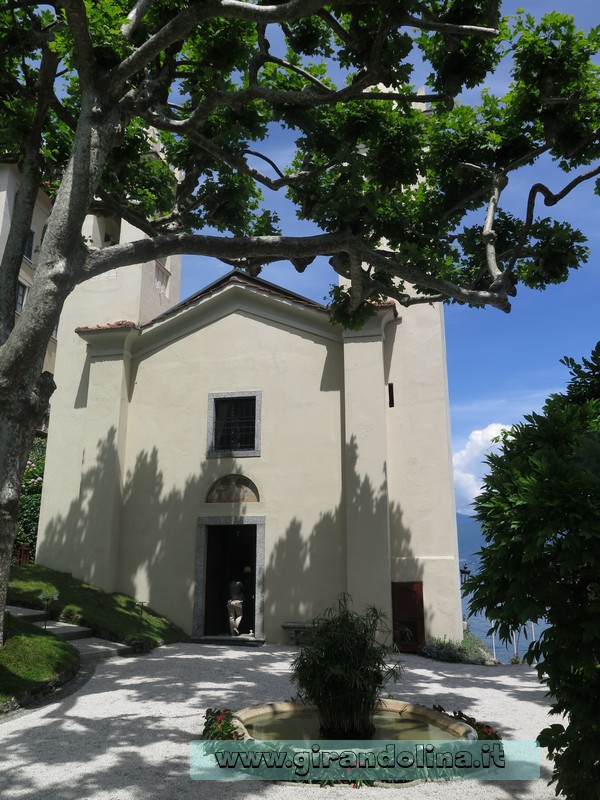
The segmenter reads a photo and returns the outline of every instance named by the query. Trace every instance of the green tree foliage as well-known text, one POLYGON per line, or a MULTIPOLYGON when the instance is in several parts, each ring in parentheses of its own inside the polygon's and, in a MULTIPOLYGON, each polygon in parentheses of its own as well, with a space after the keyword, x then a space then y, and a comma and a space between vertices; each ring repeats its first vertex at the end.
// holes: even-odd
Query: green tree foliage
POLYGON ((322 734, 329 738, 342 739, 370 738, 374 728, 372 721, 375 709, 388 680, 397 680, 400 675, 400 664, 390 664, 390 644, 379 640, 382 634, 389 634, 384 613, 371 605, 361 615, 351 609, 349 596, 343 594, 337 603, 312 622, 308 640, 292 663, 292 679, 298 686, 300 699, 313 706, 317 711, 322 734))
MULTIPOLYGON (((582 33, 568 15, 552 12, 540 24, 527 14, 502 20, 497 0, 438 2, 301 3, 291 0, 268 7, 239 1, 192 4, 178 0, 85 0, 39 4, 14 0, 0 14, 0 104, 3 118, 0 158, 25 165, 34 155, 38 180, 55 197, 65 182, 65 167, 77 154, 76 142, 86 122, 96 124, 97 173, 85 190, 84 206, 126 218, 152 237, 154 250, 207 253, 256 270, 269 261, 290 257, 301 270, 318 254, 329 255, 338 270, 353 279, 353 291, 335 293, 332 299, 343 323, 361 322, 366 306, 393 292, 404 304, 443 299, 508 309, 518 284, 540 288, 562 281, 588 257, 582 236, 566 222, 534 215, 537 197, 553 206, 558 196, 538 183, 521 220, 501 209, 501 193, 511 173, 544 157, 554 159, 564 170, 587 166, 600 155, 599 73, 593 59, 600 45, 599 30, 582 33), (265 202, 263 187, 284 192, 295 202, 300 215, 329 235, 303 245, 279 235, 277 203, 265 202), (503 98, 484 91, 478 103, 462 104, 460 91, 479 86, 504 58, 512 58, 512 82, 503 98), (413 84, 414 63, 420 60, 430 67, 427 91, 420 99, 413 84), (207 228, 231 236, 227 245, 190 236, 207 228), (162 238, 177 232, 191 235, 176 242, 162 238), (272 147, 293 154, 280 162, 272 147), (404 291, 404 280, 416 286, 418 295, 404 291), (480 210, 481 222, 473 223, 472 212, 480 210)), ((98 262, 87 247, 87 268, 72 276, 76 282, 141 256, 116 246, 98 262)))
POLYGON ((553 723, 540 734, 539 740, 553 756, 556 790, 572 800, 596 799, 600 780, 599 744, 600 738, 600 490, 600 342, 590 356, 580 364, 567 357, 563 361, 572 374, 566 392, 550 396, 541 413, 526 416, 524 421, 502 435, 500 452, 488 456, 489 473, 474 505, 487 542, 480 555, 481 570, 465 584, 465 590, 471 592, 470 612, 483 611, 503 638, 528 620, 546 617, 549 626, 536 642, 531 643, 524 659, 530 664, 537 663, 537 672, 553 698, 552 713, 566 716, 566 724, 553 723))
POLYGON ((15 549, 25 546, 30 547, 30 559, 35 560, 35 555, 44 470, 46 447, 46 438, 38 437, 35 441, 24 471, 20 498, 17 536, 15 540, 15 549))

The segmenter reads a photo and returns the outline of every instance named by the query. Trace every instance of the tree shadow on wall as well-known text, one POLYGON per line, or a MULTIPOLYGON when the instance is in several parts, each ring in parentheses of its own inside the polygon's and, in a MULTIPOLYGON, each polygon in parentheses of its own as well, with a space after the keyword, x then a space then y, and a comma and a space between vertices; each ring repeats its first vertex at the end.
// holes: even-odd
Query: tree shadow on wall
MULTIPOLYGON (((120 480, 115 428, 111 428, 106 438, 98 442, 95 463, 81 475, 79 496, 72 501, 66 514, 55 517, 47 524, 40 553, 41 561, 95 585, 108 586, 148 602, 150 607, 183 627, 189 626, 189 616, 183 617, 177 609, 193 609, 195 588, 195 561, 199 510, 214 482, 225 475, 242 474, 241 468, 229 458, 204 460, 198 473, 181 481, 179 472, 161 469, 158 448, 138 453, 134 467, 120 480)), ((222 513, 236 515, 246 513, 247 503, 214 504, 215 511, 225 509, 222 513)))
MULTIPOLYGON (((274 543, 265 567, 265 617, 273 620, 272 636, 282 638, 281 623, 289 621, 309 621, 332 605, 341 592, 347 591, 347 564, 346 523, 351 514, 358 520, 364 533, 365 564, 369 556, 370 535, 376 525, 380 525, 383 517, 388 513, 391 538, 391 555, 393 559, 411 562, 411 581, 423 581, 423 565, 416 561, 411 544, 411 531, 404 526, 402 508, 397 503, 388 503, 386 485, 375 488, 368 476, 362 476, 357 472, 358 452, 357 442, 353 439, 346 445, 344 482, 349 502, 342 497, 334 508, 321 513, 317 522, 308 533, 299 513, 291 520, 282 536, 274 543)), ((381 581, 390 584, 389 565, 381 564, 381 581)), ((363 599, 366 604, 377 604, 367 594, 363 599)), ((426 626, 432 621, 433 615, 430 611, 425 618, 426 626)))

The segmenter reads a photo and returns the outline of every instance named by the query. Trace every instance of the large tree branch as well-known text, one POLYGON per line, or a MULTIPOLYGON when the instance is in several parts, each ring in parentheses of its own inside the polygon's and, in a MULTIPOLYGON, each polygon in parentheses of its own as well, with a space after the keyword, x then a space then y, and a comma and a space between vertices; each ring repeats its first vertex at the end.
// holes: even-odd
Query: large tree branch
POLYGON ((185 119, 172 119, 160 114, 157 110, 149 106, 144 98, 143 108, 137 107, 137 114, 145 117, 150 124, 160 129, 164 123, 166 129, 183 136, 203 124, 218 107, 243 107, 252 101, 259 99, 278 105, 289 105, 303 107, 314 107, 318 105, 331 105, 350 100, 382 102, 393 102, 406 104, 434 102, 447 102, 448 98, 445 94, 429 94, 363 91, 360 85, 354 84, 339 90, 323 90, 313 86, 307 86, 303 91, 284 91, 256 85, 236 92, 216 92, 207 98, 185 119), (165 119, 169 119, 167 128, 165 119))
MULTIPOLYGON (((548 145, 543 145, 527 153, 511 162, 505 166, 498 165, 496 169, 505 175, 526 164, 531 163, 541 155, 552 148, 548 145)), ((489 187, 485 186, 466 195, 457 202, 441 216, 440 221, 445 222, 455 213, 464 209, 473 202, 485 196, 489 192, 489 187)), ((478 171, 484 171, 487 169, 475 164, 470 164, 465 162, 461 162, 455 166, 457 170, 464 169, 474 169, 478 171)))
MULTIPOLYGON (((171 45, 184 39, 195 26, 208 19, 213 18, 232 19, 249 22, 261 26, 269 24, 281 24, 326 11, 329 4, 321 0, 290 0, 273 5, 257 5, 239 0, 204 0, 204 2, 192 5, 182 11, 128 57, 112 72, 111 83, 119 84, 131 77, 171 45)), ((489 37, 497 36, 499 32, 497 28, 479 26, 459 25, 423 19, 406 15, 399 18, 399 25, 457 35, 473 35, 489 37)), ((352 0, 355 5, 368 4, 368 0, 352 0)))
POLYGON ((354 47, 359 43, 335 18, 332 14, 325 10, 320 10, 316 15, 323 19, 337 37, 346 44, 354 47))
POLYGON ((23 157, 20 165, 21 173, 19 189, 16 196, 13 209, 10 229, 0 265, 0 344, 5 342, 14 325, 15 303, 17 282, 35 205, 38 196, 43 160, 40 151, 41 139, 49 105, 53 95, 52 88, 58 64, 58 55, 47 49, 42 55, 39 70, 38 83, 38 99, 31 127, 25 139, 23 157))
POLYGON ((361 242, 355 242, 354 247, 356 254, 363 262, 409 283, 431 290, 448 299, 454 299, 461 303, 476 306, 490 305, 506 312, 510 311, 511 306, 503 287, 498 287, 497 291, 485 291, 465 288, 444 279, 437 278, 405 262, 398 262, 395 252, 388 250, 376 250, 361 242))
MULTIPOLYGON (((134 227, 150 236, 154 236, 156 232, 151 222, 147 219, 134 212, 126 202, 122 202, 110 192, 102 189, 97 190, 97 197, 102 201, 100 205, 104 210, 109 210, 117 216, 133 225, 134 227)), ((90 209, 93 212, 98 209, 93 202, 90 209)))
POLYGON ((496 242, 497 236, 494 230, 494 220, 497 211, 502 190, 506 187, 508 180, 504 174, 495 174, 493 177, 493 186, 491 195, 482 232, 486 255, 486 262, 489 273, 492 279, 492 288, 497 286, 503 281, 503 272, 498 268, 496 253, 496 242))
POLYGON ((499 35, 499 30, 494 27, 474 26, 470 25, 446 23, 432 20, 426 20, 408 15, 400 15, 398 19, 400 25, 413 27, 422 30, 428 30, 436 32, 462 36, 473 35, 488 37, 495 37, 499 35))
MULTIPOLYGON (((262 261, 290 260, 295 261, 314 258, 321 255, 330 256, 345 254, 356 264, 364 263, 382 270, 395 277, 434 292, 441 297, 454 299, 462 303, 477 306, 491 305, 506 312, 510 311, 510 302, 502 286, 496 291, 483 291, 464 288, 453 283, 430 275, 404 261, 399 261, 393 251, 374 249, 349 233, 341 233, 301 237, 270 236, 260 237, 220 237, 190 234, 170 234, 90 251, 82 271, 81 281, 115 268, 180 254, 200 255, 213 257, 241 266, 262 261)), ((430 297, 426 302, 433 302, 430 297)))
POLYGON ((268 54, 262 59, 263 65, 266 63, 272 63, 282 67, 287 70, 296 74, 302 77, 322 92, 329 92, 333 91, 329 86, 324 83, 307 71, 300 67, 278 57, 268 54))
POLYGON ((261 25, 291 21, 317 12, 327 4, 322 0, 289 0, 278 5, 260 6, 237 0, 205 0, 200 3, 193 4, 182 11, 120 64, 114 71, 110 81, 118 84, 129 78, 171 45, 184 39, 192 29, 205 20, 216 17, 246 21, 261 25))
POLYGON ((138 26, 154 1, 155 0, 138 0, 127 16, 128 22, 123 25, 121 29, 121 33, 125 38, 130 39, 138 26))
POLYGON ((576 92, 568 97, 546 97, 540 98, 540 102, 547 105, 574 105, 578 106, 585 105, 594 105, 600 103, 600 98, 596 97, 592 98, 584 98, 580 96, 579 92, 576 92))
POLYGON ((242 265, 248 259, 283 260, 293 258, 313 258, 319 255, 332 255, 339 252, 345 252, 351 246, 352 236, 345 234, 326 234, 304 237, 269 236, 261 237, 223 237, 195 234, 180 234, 160 235, 150 239, 116 245, 103 249, 90 251, 82 271, 82 280, 101 274, 111 269, 179 254, 200 255, 213 257, 242 265))
MULTIPOLYGON (((27 8, 38 7, 40 4, 39 0, 4 0, 3 5, 3 10, 11 11, 19 9, 23 9, 27 8)), ((52 6, 56 6, 58 4, 49 0, 44 5, 52 6)))
POLYGON ((69 128, 73 131, 75 131, 77 124, 77 120, 69 110, 64 107, 54 92, 52 95, 50 104, 52 109, 58 118, 60 120, 69 128))
POLYGON ((83 90, 89 90, 95 85, 97 77, 97 70, 95 54, 90 34, 86 11, 82 0, 62 0, 65 9, 69 28, 75 47, 75 56, 81 86, 83 90))
POLYGON ((520 256, 529 236, 534 219, 535 208, 537 196, 540 194, 544 197, 544 205, 550 207, 555 205, 580 184, 593 178, 600 174, 600 165, 595 168, 579 175, 571 181, 557 193, 553 193, 545 184, 537 183, 531 187, 528 195, 526 217, 522 232, 508 267, 508 271, 512 271, 517 261, 520 256))
POLYGON ((414 305, 433 304, 431 303, 443 302, 446 298, 444 294, 426 295, 412 295, 403 291, 398 287, 385 285, 374 279, 371 279, 371 285, 383 295, 396 300, 401 305, 407 308, 414 305))
MULTIPOLYGON (((197 132, 190 132, 188 136, 190 141, 217 160, 252 178, 262 185, 272 190, 276 191, 285 186, 290 186, 301 182, 321 169, 306 170, 286 176, 270 158, 254 150, 246 150, 245 153, 261 159, 270 165, 280 177, 276 179, 271 178, 250 165, 243 156, 228 152, 217 145, 210 139, 197 132)), ((150 124, 161 130, 179 132, 178 124, 158 111, 154 112, 146 118, 150 124)))

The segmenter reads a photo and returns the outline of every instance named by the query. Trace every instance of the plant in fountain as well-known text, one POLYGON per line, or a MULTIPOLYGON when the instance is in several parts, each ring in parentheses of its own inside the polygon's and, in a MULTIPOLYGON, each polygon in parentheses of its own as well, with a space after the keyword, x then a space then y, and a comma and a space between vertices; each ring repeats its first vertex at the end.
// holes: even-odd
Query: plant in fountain
POLYGON ((398 650, 387 642, 390 633, 385 614, 375 607, 368 607, 361 615, 350 608, 351 597, 343 593, 334 605, 313 622, 308 640, 292 663, 292 679, 298 686, 300 699, 316 709, 322 736, 338 739, 369 739, 374 731, 373 718, 375 709, 388 680, 398 680, 401 673, 400 663, 392 656, 398 650))

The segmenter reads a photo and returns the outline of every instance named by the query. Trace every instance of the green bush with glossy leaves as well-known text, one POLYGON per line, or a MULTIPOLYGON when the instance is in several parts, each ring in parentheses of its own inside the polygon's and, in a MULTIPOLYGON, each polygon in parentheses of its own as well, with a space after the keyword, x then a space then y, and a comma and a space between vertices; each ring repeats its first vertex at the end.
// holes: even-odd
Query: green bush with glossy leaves
POLYGON ((466 582, 465 590, 472 593, 470 613, 483 611, 493 623, 502 638, 508 639, 511 629, 531 620, 545 617, 549 625, 537 641, 531 643, 523 658, 535 669, 552 696, 551 713, 565 718, 545 728, 538 737, 540 744, 547 747, 554 764, 553 778, 557 792, 572 800, 591 800, 600 784, 600 718, 598 712, 600 708, 600 342, 589 357, 580 364, 569 358, 562 359, 572 374, 566 392, 550 396, 541 413, 533 413, 501 436, 500 451, 487 457, 489 472, 475 506, 487 542, 480 555, 481 571, 466 582))

